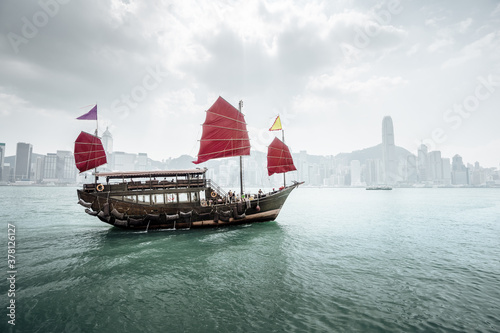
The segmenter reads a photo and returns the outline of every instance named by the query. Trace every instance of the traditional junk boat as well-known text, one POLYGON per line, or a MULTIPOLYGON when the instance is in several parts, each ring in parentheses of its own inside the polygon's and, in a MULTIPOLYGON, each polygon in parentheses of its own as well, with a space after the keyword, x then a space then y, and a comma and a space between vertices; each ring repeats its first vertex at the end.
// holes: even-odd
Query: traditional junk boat
MULTIPOLYGON (((185 170, 115 172, 95 172, 95 181, 90 184, 84 184, 82 189, 77 190, 79 201, 89 215, 95 216, 104 222, 117 227, 139 230, 189 228, 232 225, 275 220, 291 191, 303 183, 294 182, 289 187, 285 184, 279 190, 264 194, 260 193, 254 195, 244 194, 241 169, 240 173, 240 196, 226 192, 214 182, 206 177, 207 168, 194 168, 185 170), (105 179, 105 184, 101 183, 101 179, 105 179)), ((238 110, 220 96, 206 114, 198 157, 193 163, 198 164, 211 159, 240 156, 240 169, 242 166, 242 156, 250 154, 250 144, 244 116, 241 112, 242 101, 238 110)), ((94 169, 107 162, 101 140, 96 136, 82 132, 75 143, 75 161, 80 172, 94 169)), ((276 138, 269 147, 268 156, 268 175, 295 170, 289 148, 281 141, 276 138)))

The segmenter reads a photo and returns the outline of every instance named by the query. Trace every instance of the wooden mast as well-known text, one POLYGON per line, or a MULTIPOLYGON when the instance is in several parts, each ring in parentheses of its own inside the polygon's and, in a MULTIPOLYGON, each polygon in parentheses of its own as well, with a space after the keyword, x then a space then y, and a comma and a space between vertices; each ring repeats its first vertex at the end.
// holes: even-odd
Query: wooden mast
MULTIPOLYGON (((286 172, 284 172, 283 175, 284 187, 286 187, 286 177, 285 179, 286 172)), ((284 134, 284 129, 282 129, 282 139, 283 143, 285 143, 284 134)))
MULTIPOLYGON (((244 197, 243 196, 243 156, 241 155, 239 156, 240 162, 240 198, 244 197)), ((242 112, 243 102, 241 99, 239 102, 239 110, 240 114, 242 112)))
MULTIPOLYGON (((98 137, 98 119, 97 108, 96 110, 96 127, 95 136, 98 137)), ((97 165, 94 169, 95 181, 95 185, 97 186, 98 179, 97 174, 97 165)), ((96 109, 97 107, 97 101, 96 103, 96 109)))

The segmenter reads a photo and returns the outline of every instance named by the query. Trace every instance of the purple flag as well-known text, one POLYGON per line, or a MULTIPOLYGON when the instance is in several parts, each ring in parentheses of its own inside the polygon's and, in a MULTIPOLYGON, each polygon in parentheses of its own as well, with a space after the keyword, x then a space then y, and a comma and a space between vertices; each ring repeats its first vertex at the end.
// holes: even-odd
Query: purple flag
POLYGON ((75 119, 84 120, 97 120, 97 105, 95 105, 90 111, 83 115, 75 119))

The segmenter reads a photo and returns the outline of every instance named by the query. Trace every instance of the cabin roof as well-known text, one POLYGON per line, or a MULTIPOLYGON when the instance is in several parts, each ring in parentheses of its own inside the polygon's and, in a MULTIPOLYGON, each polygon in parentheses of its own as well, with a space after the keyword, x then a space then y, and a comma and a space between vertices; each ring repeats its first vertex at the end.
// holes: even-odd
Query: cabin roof
POLYGON ((184 176, 191 175, 197 175, 204 174, 207 170, 207 168, 198 168, 194 169, 174 170, 141 171, 137 171, 117 172, 99 172, 94 175, 100 177, 109 177, 109 179, 128 178, 143 178, 166 177, 184 176))

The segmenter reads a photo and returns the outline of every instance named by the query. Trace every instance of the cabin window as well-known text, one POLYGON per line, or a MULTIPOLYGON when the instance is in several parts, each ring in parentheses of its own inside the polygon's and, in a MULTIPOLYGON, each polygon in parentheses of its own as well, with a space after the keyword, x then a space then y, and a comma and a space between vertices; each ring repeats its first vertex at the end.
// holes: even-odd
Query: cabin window
POLYGON ((168 203, 176 203, 177 201, 176 194, 172 193, 168 194, 166 194, 167 202, 168 203))
POLYGON ((164 195, 162 194, 154 194, 152 195, 153 203, 156 204, 164 204, 164 195))
POLYGON ((189 202, 189 193, 180 193, 178 194, 179 198, 179 202, 189 202))
POLYGON ((197 192, 193 192, 191 195, 192 202, 198 202, 199 200, 199 193, 197 192))
POLYGON ((140 203, 149 204, 150 202, 150 195, 138 195, 138 202, 140 203))
POLYGON ((129 196, 124 196, 123 199, 124 201, 131 202, 136 202, 137 200, 136 201, 136 196, 134 195, 127 195, 129 196))

